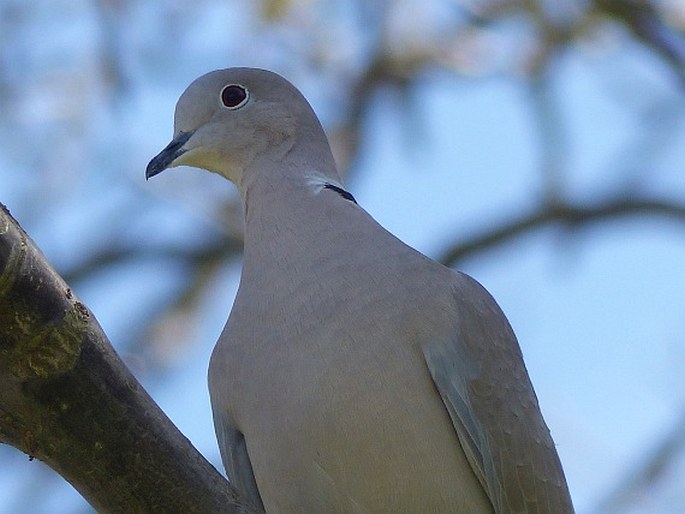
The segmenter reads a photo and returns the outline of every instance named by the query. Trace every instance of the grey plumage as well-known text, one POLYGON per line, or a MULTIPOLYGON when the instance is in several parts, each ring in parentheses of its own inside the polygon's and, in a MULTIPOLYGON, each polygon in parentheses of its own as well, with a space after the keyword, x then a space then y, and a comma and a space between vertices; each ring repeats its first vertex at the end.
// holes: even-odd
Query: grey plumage
POLYGON ((209 383, 218 441, 229 479, 248 497, 271 512, 344 513, 389 512, 517 513, 560 514, 573 512, 561 465, 526 371, 516 338, 497 304, 478 283, 423 256, 383 229, 342 187, 323 129, 303 96, 281 76, 262 70, 236 68, 208 73, 191 84, 177 103, 174 141, 148 165, 148 178, 168 167, 186 164, 214 171, 234 182, 240 190, 245 214, 245 253, 239 290, 228 321, 210 360, 209 383))

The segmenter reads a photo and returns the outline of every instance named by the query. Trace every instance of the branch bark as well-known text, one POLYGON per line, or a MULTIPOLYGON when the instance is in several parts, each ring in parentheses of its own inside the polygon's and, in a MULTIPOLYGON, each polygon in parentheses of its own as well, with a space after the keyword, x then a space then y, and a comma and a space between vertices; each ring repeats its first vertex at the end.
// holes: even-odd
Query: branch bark
POLYGON ((241 513, 256 512, 178 430, 138 383, 115 352, 91 312, 81 303, 6 209, 0 203, 0 440, 48 464, 68 481, 100 512, 127 512, 241 513))

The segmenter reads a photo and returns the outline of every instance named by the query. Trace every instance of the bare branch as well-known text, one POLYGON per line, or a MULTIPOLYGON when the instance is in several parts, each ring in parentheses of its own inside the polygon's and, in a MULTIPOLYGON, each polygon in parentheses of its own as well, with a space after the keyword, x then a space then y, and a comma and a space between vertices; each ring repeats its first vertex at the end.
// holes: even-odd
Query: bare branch
POLYGON ((47 463, 73 485, 99 512, 145 512, 234 513, 255 512, 183 436, 137 382, 114 351, 91 312, 74 295, 3 206, 0 210, 0 440, 47 463))
POLYGON ((65 280, 71 284, 87 278, 93 274, 116 265, 132 261, 138 261, 168 259, 175 260, 182 264, 197 266, 211 265, 217 262, 227 262, 230 257, 240 255, 242 251, 242 242, 230 236, 215 238, 207 245, 191 246, 182 246, 162 245, 154 247, 141 247, 135 244, 127 245, 111 246, 87 255, 85 259, 72 267, 62 272, 65 280))
POLYGON ((595 509, 595 512, 603 514, 617 513, 635 505, 636 501, 647 493, 667 472, 674 461, 674 456, 679 455, 685 446, 685 412, 674 426, 670 433, 663 435, 658 445, 637 469, 631 469, 622 480, 595 509))
POLYGON ((639 41, 651 48, 669 64, 680 80, 681 86, 685 84, 685 41, 681 35, 671 28, 663 21, 657 8, 648 1, 640 0, 595 0, 595 5, 598 9, 627 26, 639 41))
POLYGON ((546 204, 530 213, 524 214, 494 227, 490 227, 451 247, 439 260, 449 266, 455 266, 458 262, 479 252, 492 250, 522 234, 556 224, 572 228, 578 228, 623 217, 642 217, 649 216, 662 217, 685 223, 685 204, 659 199, 627 197, 616 197, 595 205, 575 205, 569 202, 560 201, 553 204, 546 204))

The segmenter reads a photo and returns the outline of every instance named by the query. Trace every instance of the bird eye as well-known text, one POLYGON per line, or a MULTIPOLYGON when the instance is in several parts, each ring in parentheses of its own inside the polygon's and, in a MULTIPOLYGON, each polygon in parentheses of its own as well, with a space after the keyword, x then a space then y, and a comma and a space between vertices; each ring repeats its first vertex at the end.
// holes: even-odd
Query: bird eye
POLYGON ((225 86, 221 92, 221 100, 224 106, 230 109, 237 109, 246 103, 248 99, 248 90, 242 86, 235 84, 225 86))

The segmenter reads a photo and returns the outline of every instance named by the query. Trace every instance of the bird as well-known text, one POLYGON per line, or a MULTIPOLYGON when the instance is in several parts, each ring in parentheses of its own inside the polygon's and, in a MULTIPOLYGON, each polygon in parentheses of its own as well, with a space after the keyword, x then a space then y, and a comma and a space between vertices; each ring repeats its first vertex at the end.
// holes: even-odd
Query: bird
POLYGON ((209 361, 208 379, 215 431, 228 479, 246 499, 269 513, 375 513, 564 514, 574 512, 562 466, 525 366, 515 334, 495 300, 476 280, 426 257, 384 229, 343 185, 324 129, 306 98, 287 80, 274 72, 253 68, 229 68, 210 72, 193 81, 180 97, 175 108, 173 140, 146 166, 146 180, 177 165, 197 167, 219 174, 238 186, 244 220, 244 252, 239 286, 230 314, 209 361))

